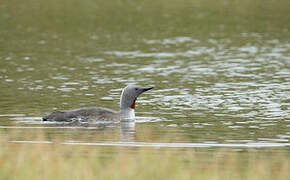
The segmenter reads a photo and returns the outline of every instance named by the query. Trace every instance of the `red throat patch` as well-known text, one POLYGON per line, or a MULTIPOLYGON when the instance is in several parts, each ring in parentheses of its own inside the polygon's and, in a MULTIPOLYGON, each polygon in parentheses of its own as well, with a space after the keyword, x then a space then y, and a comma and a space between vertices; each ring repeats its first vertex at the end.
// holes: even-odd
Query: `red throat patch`
POLYGON ((135 99, 132 104, 131 107, 133 109, 135 109, 135 105, 136 99, 135 99))

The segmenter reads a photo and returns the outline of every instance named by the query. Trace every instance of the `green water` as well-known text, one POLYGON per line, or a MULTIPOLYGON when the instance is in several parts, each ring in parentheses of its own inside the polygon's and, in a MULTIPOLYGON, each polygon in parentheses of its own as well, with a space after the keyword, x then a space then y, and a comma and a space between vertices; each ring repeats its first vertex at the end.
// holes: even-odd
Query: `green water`
POLYGON ((47 135, 41 140, 48 141, 61 138, 65 141, 90 142, 116 142, 125 140, 134 142, 175 143, 183 142, 190 143, 238 144, 259 143, 279 144, 289 147, 290 131, 290 18, 289 10, 290 1, 284 0, 278 2, 267 0, 244 1, 210 0, 179 1, 175 0, 121 1, 85 0, 43 1, 29 0, 25 2, 17 0, 2 0, 0 6, 0 136, 11 133, 11 141, 34 141, 36 136, 41 132, 47 135), (55 110, 67 110, 81 107, 100 106, 118 110, 120 94, 123 87, 131 83, 155 87, 153 91, 143 94, 138 100, 136 106, 136 125, 123 132, 120 124, 96 125, 73 126, 43 123, 40 117, 55 110))

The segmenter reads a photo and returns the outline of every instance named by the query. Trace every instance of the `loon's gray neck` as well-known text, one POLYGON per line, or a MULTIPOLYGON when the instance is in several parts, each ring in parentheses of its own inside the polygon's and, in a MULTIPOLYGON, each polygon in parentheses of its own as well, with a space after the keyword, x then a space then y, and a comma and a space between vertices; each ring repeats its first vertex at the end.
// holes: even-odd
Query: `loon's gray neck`
POLYGON ((129 94, 128 93, 124 93, 124 90, 123 90, 121 95, 120 104, 120 111, 121 121, 134 121, 135 119, 135 104, 136 98, 135 98, 129 94))

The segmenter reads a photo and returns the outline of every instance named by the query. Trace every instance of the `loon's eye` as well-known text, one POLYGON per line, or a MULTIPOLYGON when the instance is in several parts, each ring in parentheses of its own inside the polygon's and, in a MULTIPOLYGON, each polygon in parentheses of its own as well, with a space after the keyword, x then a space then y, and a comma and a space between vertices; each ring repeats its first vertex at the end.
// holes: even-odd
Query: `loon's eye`
POLYGON ((139 88, 135 88, 136 92, 138 89, 139 88))

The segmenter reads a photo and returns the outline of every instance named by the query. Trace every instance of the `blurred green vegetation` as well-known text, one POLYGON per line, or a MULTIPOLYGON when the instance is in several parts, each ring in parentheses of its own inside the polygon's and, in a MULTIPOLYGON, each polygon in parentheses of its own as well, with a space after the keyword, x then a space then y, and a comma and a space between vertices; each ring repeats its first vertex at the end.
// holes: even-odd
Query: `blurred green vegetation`
MULTIPOLYGON (((0 179, 8 180, 13 179, 31 180, 36 179, 59 179, 63 180, 84 179, 88 180, 93 179, 187 179, 205 179, 209 180, 213 179, 250 180, 262 179, 267 180, 290 179, 289 166, 289 153, 275 153, 263 150, 245 150, 239 152, 228 149, 220 149, 220 148, 208 150, 198 149, 177 149, 163 148, 159 149, 151 148, 135 148, 121 147, 117 148, 88 146, 78 146, 62 145, 60 141, 55 140, 52 144, 17 144, 8 142, 11 137, 0 136, 0 179)), ((41 142, 41 134, 38 134, 38 138, 41 142)))

